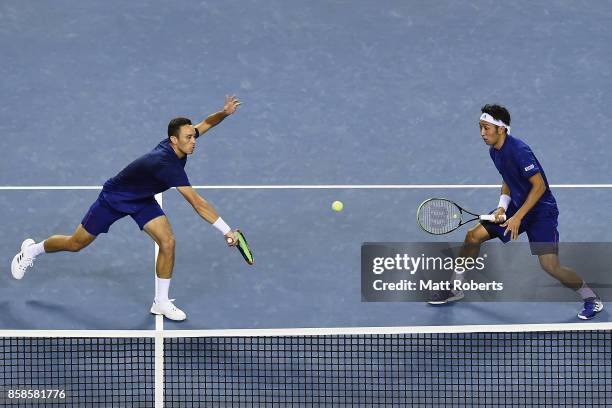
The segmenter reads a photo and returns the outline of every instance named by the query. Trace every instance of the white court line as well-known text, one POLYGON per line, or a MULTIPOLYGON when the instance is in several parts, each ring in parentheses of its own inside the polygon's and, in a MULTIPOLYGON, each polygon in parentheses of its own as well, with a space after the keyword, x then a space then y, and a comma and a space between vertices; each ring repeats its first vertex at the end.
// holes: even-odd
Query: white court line
POLYGON ((154 403, 155 408, 164 408, 164 332, 157 330, 155 332, 154 375, 155 390, 154 403))
MULTIPOLYGON (((154 408, 163 408, 164 404, 164 330, 163 321, 164 317, 161 315, 155 315, 155 346, 154 375, 155 387, 154 408)), ((157 259, 159 252, 159 247, 157 243, 155 243, 154 275, 156 278, 156 271, 157 259)), ((155 194, 155 198, 162 209, 163 207, 163 193, 155 194)), ((157 295, 157 279, 155 279, 155 292, 157 295)))
POLYGON ((490 325, 427 326, 369 327, 303 328, 251 329, 190 330, 166 330, 162 332, 153 330, 13 330, 0 330, 0 337, 32 337, 37 338, 44 337, 55 338, 62 337, 71 338, 78 337, 129 338, 139 337, 146 338, 156 338, 160 335, 164 338, 201 337, 263 337, 296 336, 349 335, 377 335, 411 333, 431 334, 456 333, 534 332, 603 330, 612 332, 612 322, 590 323, 576 323, 524 324, 490 325))
POLYGON ((0 190, 101 190, 103 186, 0 186, 0 190))
POLYGON ((407 333, 412 334, 416 333, 425 334, 464 333, 525 332, 577 331, 596 330, 612 330, 612 321, 603 323, 569 323, 547 324, 518 324, 496 325, 470 325, 448 326, 380 327, 351 327, 327 328, 248 329, 196 330, 167 330, 163 333, 165 338, 176 337, 180 338, 185 337, 256 337, 301 336, 344 335, 382 335, 407 333))
POLYGON ((74 338, 78 337, 91 338, 155 338, 157 332, 153 330, 66 330, 47 330, 25 329, 7 329, 5 330, 0 330, 0 337, 16 337, 39 338, 74 338))
MULTIPOLYGON (((227 185, 229 186, 215 185, 207 186, 205 185, 192 187, 199 189, 479 189, 502 188, 499 184, 409 184, 397 185, 384 185, 379 185, 227 185)), ((550 188, 612 188, 612 184, 552 184, 550 188)))
MULTIPOLYGON (((336 185, 197 185, 192 187, 199 189, 255 189, 270 190, 317 189, 484 189, 501 188, 500 184, 404 184, 394 185, 390 184, 368 185, 349 184, 347 185, 340 184, 336 185)), ((103 186, 0 186, 0 190, 101 190, 103 186)), ((605 189, 612 188, 612 184, 551 184, 550 187, 560 189, 568 188, 571 189, 605 189)))

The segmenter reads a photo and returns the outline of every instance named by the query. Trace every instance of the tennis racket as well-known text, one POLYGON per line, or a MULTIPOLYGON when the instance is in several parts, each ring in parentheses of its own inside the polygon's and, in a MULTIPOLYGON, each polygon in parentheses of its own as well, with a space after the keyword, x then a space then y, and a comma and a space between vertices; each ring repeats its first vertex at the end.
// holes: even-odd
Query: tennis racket
MULTIPOLYGON (((236 246, 240 253, 244 259, 249 265, 253 265, 254 263, 253 255, 249 247, 244 234, 239 230, 235 230, 234 234, 237 238, 238 242, 236 246)), ((231 238, 227 238, 228 244, 232 244, 231 238)))
MULTIPOLYGON (((475 220, 489 221, 494 222, 496 217, 492 214, 478 215, 463 208, 454 202, 447 199, 439 198, 430 198, 421 203, 417 210, 417 223, 425 232, 435 235, 440 235, 450 233, 465 224, 475 220), (466 219, 471 215, 472 218, 466 219)), ((502 215, 503 221, 507 218, 502 215)))

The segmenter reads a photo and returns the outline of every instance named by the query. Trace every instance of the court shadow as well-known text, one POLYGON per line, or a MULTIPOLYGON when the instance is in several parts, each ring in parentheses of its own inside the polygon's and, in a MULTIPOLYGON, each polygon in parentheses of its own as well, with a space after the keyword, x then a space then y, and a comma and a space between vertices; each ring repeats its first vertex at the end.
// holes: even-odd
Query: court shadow
POLYGON ((104 318, 99 314, 94 314, 88 313, 82 309, 56 304, 51 302, 35 300, 30 300, 25 302, 26 308, 38 311, 35 315, 36 327, 44 326, 45 329, 54 329, 59 326, 63 328, 90 330, 148 330, 154 328, 154 320, 151 315, 147 313, 143 313, 143 317, 135 324, 129 324, 127 328, 125 323, 118 325, 116 316, 112 314, 107 314, 104 318), (44 320, 40 320, 44 315, 44 320))
POLYGON ((0 309, 3 313, 0 313, 0 329, 21 329, 23 326, 23 321, 17 318, 15 313, 11 309, 11 301, 0 302, 0 309))

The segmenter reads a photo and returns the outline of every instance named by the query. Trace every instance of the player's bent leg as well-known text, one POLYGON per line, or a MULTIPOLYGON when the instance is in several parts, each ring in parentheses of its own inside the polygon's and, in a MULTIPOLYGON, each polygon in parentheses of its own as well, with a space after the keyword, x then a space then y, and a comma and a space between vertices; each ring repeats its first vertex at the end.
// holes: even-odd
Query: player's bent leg
POLYGON ((46 253, 51 253, 63 251, 78 252, 86 247, 94 241, 97 236, 91 234, 80 224, 76 229, 73 234, 69 236, 63 235, 54 235, 48 238, 44 242, 44 249, 46 253))
POLYGON ((481 244, 491 239, 491 236, 487 229, 481 224, 478 224, 467 231, 463 245, 460 251, 460 256, 465 257, 474 258, 478 256, 480 249, 481 244))
POLYGON ((551 253, 549 254, 538 255, 539 262, 543 270, 561 282, 565 286, 575 290, 580 289, 585 281, 572 269, 561 265, 557 254, 551 253))
POLYGON ((558 255, 554 253, 538 255, 539 261, 542 269, 558 280, 567 287, 576 291, 582 298, 584 302, 583 308, 578 315, 579 319, 587 320, 592 319, 598 313, 602 311, 604 306, 603 303, 595 293, 577 273, 572 269, 561 265, 559 261, 558 255))
POLYGON ((471 244, 480 244, 492 238, 490 234, 486 228, 482 224, 478 224, 473 227, 469 229, 466 235, 464 242, 471 244))
MULTIPOLYGON (((459 257, 470 258, 476 258, 479 253, 481 244, 491 238, 486 228, 483 225, 479 224, 467 231, 461 250, 459 252, 459 257)), ((452 290, 448 290, 436 291, 431 294, 428 303, 431 305, 442 305, 454 302, 464 298, 464 294, 462 290, 452 290)), ((465 275, 463 274, 452 273, 451 281, 460 280, 458 281, 463 281, 465 275)))
POLYGON ((82 225, 79 225, 73 234, 69 236, 59 235, 52 236, 42 242, 38 243, 31 239, 26 239, 21 246, 21 250, 13 259, 11 266, 11 273, 15 279, 22 279, 28 268, 32 267, 36 257, 42 253, 47 253, 65 251, 78 252, 95 240, 95 236, 90 234, 84 229, 82 225))

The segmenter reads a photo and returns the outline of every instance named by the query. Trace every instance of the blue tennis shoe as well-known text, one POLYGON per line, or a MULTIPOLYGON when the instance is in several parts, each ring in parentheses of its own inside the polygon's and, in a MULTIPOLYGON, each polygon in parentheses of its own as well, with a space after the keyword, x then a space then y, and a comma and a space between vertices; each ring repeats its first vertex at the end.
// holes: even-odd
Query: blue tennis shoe
POLYGON ((431 293, 427 303, 431 305, 441 305, 451 303, 463 299, 464 295, 463 291, 442 290, 431 293))
POLYGON ((601 312, 603 309, 603 302, 598 298, 593 297, 585 299, 584 303, 584 307, 582 311, 578 315, 579 319, 587 320, 591 319, 595 317, 597 313, 601 312))

